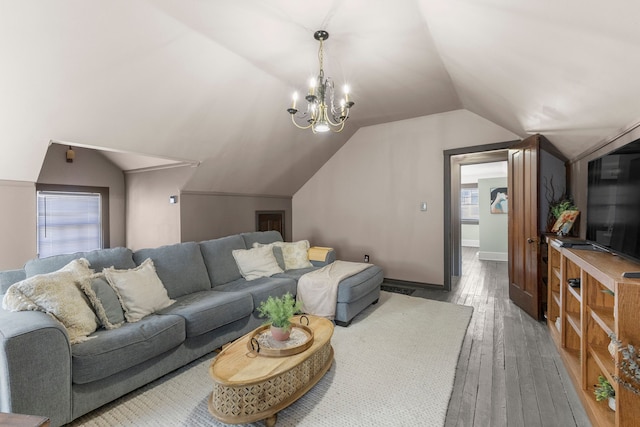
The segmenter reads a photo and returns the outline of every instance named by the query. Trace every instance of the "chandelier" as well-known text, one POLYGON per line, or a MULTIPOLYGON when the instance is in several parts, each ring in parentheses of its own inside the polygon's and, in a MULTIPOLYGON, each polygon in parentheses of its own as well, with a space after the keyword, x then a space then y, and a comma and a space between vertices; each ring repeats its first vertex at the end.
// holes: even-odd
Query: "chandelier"
POLYGON ((287 109, 291 116, 293 124, 300 129, 311 129, 315 134, 329 131, 339 132, 343 130, 345 122, 348 118, 350 109, 355 103, 349 99, 349 89, 346 84, 343 89, 344 97, 339 100, 339 104, 335 105, 335 94, 334 83, 331 78, 324 75, 323 62, 324 57, 323 42, 329 38, 328 32, 321 30, 314 32, 314 38, 320 42, 318 55, 320 68, 317 76, 311 79, 308 92, 305 97, 306 103, 306 110, 300 113, 296 106, 298 98, 298 93, 294 91, 292 106, 287 109))

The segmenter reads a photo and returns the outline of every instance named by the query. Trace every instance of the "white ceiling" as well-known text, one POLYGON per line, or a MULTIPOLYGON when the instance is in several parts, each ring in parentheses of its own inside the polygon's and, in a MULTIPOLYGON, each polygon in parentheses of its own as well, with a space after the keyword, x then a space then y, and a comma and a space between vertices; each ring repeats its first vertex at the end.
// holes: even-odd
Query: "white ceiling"
MULTIPOLYGON (((12 156, 0 156, 0 179, 36 181, 50 140, 145 156, 201 162, 188 186, 193 190, 292 195, 359 127, 465 108, 523 137, 530 133, 542 132, 570 159, 639 121, 640 78, 640 33, 637 29, 640 3, 627 0, 598 1, 506 0, 339 0, 319 2, 246 0, 242 1, 150 0, 1 0, 0 7, 0 147, 12 156), (316 29, 326 29, 331 35, 325 46, 325 71, 339 83, 349 82, 356 105, 344 133, 319 136, 294 128, 286 112, 293 90, 303 90, 309 77, 317 72, 317 43, 311 36, 316 29)), ((147 167, 150 161, 117 155, 113 161, 128 169, 147 167)))
POLYGON ((460 170, 460 180, 461 184, 467 184, 476 183, 480 179, 508 177, 508 166, 507 161, 501 161, 499 162, 494 162, 474 164, 461 165, 460 170))

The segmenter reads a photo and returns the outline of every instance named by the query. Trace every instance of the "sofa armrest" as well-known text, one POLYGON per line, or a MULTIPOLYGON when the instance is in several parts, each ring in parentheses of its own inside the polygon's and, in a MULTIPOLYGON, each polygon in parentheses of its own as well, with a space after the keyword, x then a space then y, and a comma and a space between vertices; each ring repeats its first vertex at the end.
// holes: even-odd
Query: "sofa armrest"
POLYGON ((64 424, 71 421, 72 405, 71 382, 71 350, 66 331, 60 323, 45 313, 33 311, 11 312, 0 308, 0 412, 11 412, 49 417, 53 426, 64 424))
POLYGON ((334 262, 336 259, 336 254, 333 248, 313 246, 314 247, 309 248, 308 253, 310 262, 316 267, 322 267, 334 262))

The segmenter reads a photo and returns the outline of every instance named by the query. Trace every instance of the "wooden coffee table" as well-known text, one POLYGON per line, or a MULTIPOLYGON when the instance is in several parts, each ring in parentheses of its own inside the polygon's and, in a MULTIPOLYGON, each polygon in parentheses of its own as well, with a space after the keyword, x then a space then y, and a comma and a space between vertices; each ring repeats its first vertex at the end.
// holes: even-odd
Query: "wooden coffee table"
MULTIPOLYGON (((210 365, 209 372, 213 382, 213 390, 209 398, 208 408, 210 413, 220 421, 230 424, 239 424, 265 420, 267 427, 273 427, 277 420, 277 413, 294 402, 314 386, 329 369, 333 361, 333 349, 330 342, 334 327, 332 322, 324 318, 312 316, 306 316, 310 319, 308 327, 313 331, 313 341, 310 347, 300 353, 288 356, 276 357, 267 357, 252 351, 250 341, 254 332, 249 333, 222 350, 210 365)), ((294 322, 300 321, 295 317, 294 322)))

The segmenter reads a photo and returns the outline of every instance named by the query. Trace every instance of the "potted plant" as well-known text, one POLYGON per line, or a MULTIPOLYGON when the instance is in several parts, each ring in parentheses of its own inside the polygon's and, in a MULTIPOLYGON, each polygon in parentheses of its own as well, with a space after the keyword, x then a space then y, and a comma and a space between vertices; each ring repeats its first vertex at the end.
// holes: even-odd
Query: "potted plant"
POLYGON ((291 329, 291 318, 301 310, 302 302, 300 301, 296 302, 294 297, 288 292, 284 296, 280 297, 269 296, 266 301, 262 301, 258 309, 260 317, 266 317, 271 325, 271 333, 274 339, 281 341, 286 341, 289 337, 291 329))
POLYGON ((549 209, 547 217, 547 230, 551 230, 555 223, 562 214, 564 212, 568 210, 576 210, 577 208, 575 205, 571 196, 565 192, 562 192, 558 197, 556 191, 559 191, 553 183, 553 178, 551 178, 548 183, 545 178, 544 187, 545 185, 545 196, 549 206, 549 209))
POLYGON ((640 395, 640 355, 634 345, 630 344, 625 345, 613 334, 609 335, 609 336, 615 348, 621 355, 620 361, 615 364, 619 368, 620 376, 614 376, 614 380, 623 386, 623 387, 637 395, 640 395))
POLYGON ((598 383, 599 384, 595 385, 594 393, 597 401, 601 401, 607 399, 610 408, 615 411, 615 392, 612 386, 607 379, 606 380, 601 374, 598 378, 598 383))

